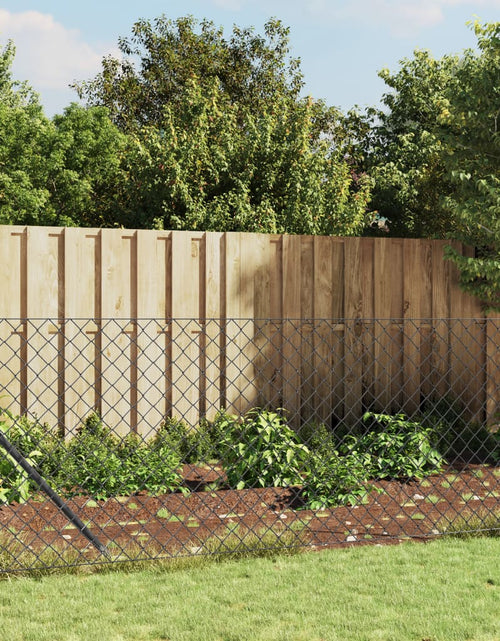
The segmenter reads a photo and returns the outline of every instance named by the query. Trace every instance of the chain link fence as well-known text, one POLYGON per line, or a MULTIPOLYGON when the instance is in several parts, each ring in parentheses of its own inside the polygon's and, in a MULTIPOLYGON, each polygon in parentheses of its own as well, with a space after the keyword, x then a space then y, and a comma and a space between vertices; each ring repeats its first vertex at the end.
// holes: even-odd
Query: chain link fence
POLYGON ((0 571, 8 572, 199 555, 225 555, 278 549, 397 542, 407 538, 425 539, 443 535, 500 534, 500 321, 477 319, 326 319, 122 320, 82 319, 46 320, 0 320, 0 571))

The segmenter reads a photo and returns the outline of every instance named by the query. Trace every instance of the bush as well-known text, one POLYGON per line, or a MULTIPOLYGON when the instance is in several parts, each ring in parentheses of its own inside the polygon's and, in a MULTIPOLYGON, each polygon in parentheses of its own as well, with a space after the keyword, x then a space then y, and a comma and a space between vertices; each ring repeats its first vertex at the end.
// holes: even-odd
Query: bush
POLYGON ((222 434, 227 416, 223 413, 219 413, 213 421, 202 420, 196 428, 191 427, 181 420, 176 418, 167 418, 153 439, 153 443, 168 446, 177 454, 184 463, 192 463, 207 462, 217 460, 221 457, 220 447, 222 434))
POLYGON ((159 430, 152 440, 152 443, 155 448, 170 448, 184 463, 192 463, 198 460, 199 452, 198 436, 194 429, 187 426, 182 420, 174 418, 168 418, 161 426, 159 430))
POLYGON ((230 486, 239 489, 254 487, 286 486, 302 484, 305 465, 309 453, 307 447, 299 443, 296 435, 282 416, 274 412, 255 409, 247 413, 241 421, 231 416, 223 416, 219 419, 218 427, 223 433, 221 444, 222 461, 230 486))
POLYGON ((168 444, 153 440, 149 444, 142 441, 135 435, 129 435, 123 439, 119 439, 105 426, 97 414, 92 414, 85 421, 67 447, 67 455, 62 464, 58 478, 59 485, 64 488, 68 494, 73 494, 85 492, 98 499, 102 499, 119 494, 132 494, 142 490, 147 490, 153 493, 173 491, 179 487, 182 479, 178 470, 180 458, 168 444))
POLYGON ((341 456, 336 450, 327 457, 316 454, 309 459, 309 467, 307 475, 304 481, 302 495, 306 502, 306 507, 315 510, 341 505, 354 505, 360 502, 372 488, 367 482, 368 478, 367 473, 360 460, 355 456, 341 456))
MULTIPOLYGON (((49 426, 40 424, 37 420, 31 420, 25 416, 15 416, 7 410, 1 410, 0 428, 9 441, 43 477, 49 480, 53 478, 57 472, 64 454, 64 447, 61 440, 49 426)), ((25 502, 38 487, 18 463, 6 452, 0 451, 0 502, 25 502)))
POLYGON ((301 424, 297 432, 301 442, 306 445, 312 458, 317 456, 326 459, 333 455, 338 455, 339 440, 335 434, 323 423, 311 422, 301 424))
POLYGON ((399 479, 422 478, 429 474, 441 471, 445 459, 433 445, 435 434, 433 429, 423 427, 420 423, 409 421, 402 413, 394 416, 369 412, 365 414, 364 421, 371 425, 371 429, 363 436, 346 438, 341 449, 342 453, 356 458, 362 464, 370 479, 381 479, 390 478, 399 479))

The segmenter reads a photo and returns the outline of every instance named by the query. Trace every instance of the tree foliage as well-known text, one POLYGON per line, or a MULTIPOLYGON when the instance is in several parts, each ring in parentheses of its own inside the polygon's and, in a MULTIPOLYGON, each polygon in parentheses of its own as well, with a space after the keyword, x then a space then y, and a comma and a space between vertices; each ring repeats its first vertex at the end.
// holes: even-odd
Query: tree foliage
POLYGON ((466 258, 450 249, 448 253, 460 269, 462 285, 466 290, 480 298, 487 308, 500 310, 500 22, 483 25, 476 21, 473 26, 478 39, 479 54, 467 50, 456 72, 456 90, 443 104, 439 119, 447 146, 446 167, 454 188, 445 200, 456 224, 455 237, 476 248, 476 258, 466 258))
POLYGON ((247 106, 254 113, 275 99, 276 95, 297 99, 303 86, 303 79, 300 69, 300 60, 289 57, 289 31, 279 20, 271 19, 265 24, 263 36, 256 34, 252 28, 241 29, 235 25, 230 39, 225 38, 222 28, 207 20, 199 22, 189 16, 172 21, 163 15, 153 20, 139 20, 132 26, 132 36, 119 39, 120 59, 109 56, 103 59, 101 72, 92 80, 74 84, 78 94, 90 104, 106 106, 113 121, 123 129, 136 130, 145 125, 163 127, 165 105, 178 108, 185 103, 186 92, 193 82, 212 93, 214 83, 229 102, 247 106))
POLYGON ((362 143, 365 155, 363 165, 375 181, 371 206, 390 221, 390 230, 393 235, 457 239, 476 248, 476 258, 466 258, 449 248, 447 255, 459 266, 463 288, 479 297, 487 307, 500 309, 500 155, 499 128, 500 106, 500 22, 482 25, 477 22, 472 25, 478 39, 478 50, 466 50, 460 55, 435 59, 427 51, 416 51, 413 59, 402 61, 400 70, 394 75, 385 70, 380 74, 391 90, 382 96, 385 109, 369 109, 367 134, 362 143))
POLYGON ((130 158, 127 225, 175 229, 317 234, 352 234, 361 231, 365 224, 370 182, 366 177, 355 178, 341 151, 332 149, 330 142, 319 137, 316 131, 320 118, 334 119, 335 114, 321 103, 306 99, 293 103, 278 96, 258 113, 252 112, 246 105, 232 104, 213 82, 211 92, 192 81, 179 104, 165 106, 163 128, 145 127, 134 137, 130 158))
POLYGON ((15 51, 10 43, 0 54, 0 224, 62 225, 99 225, 100 221, 111 218, 110 211, 115 208, 117 187, 124 176, 120 154, 125 146, 125 138, 111 122, 104 108, 85 109, 76 105, 70 105, 63 114, 51 120, 45 116, 36 94, 24 83, 16 83, 11 76, 11 66, 15 51))
POLYGON ((390 233, 395 236, 432 237, 445 237, 453 228, 452 215, 442 197, 451 193, 453 187, 444 163, 444 143, 437 121, 442 109, 443 100, 455 91, 456 82, 455 71, 459 63, 459 56, 446 56, 439 60, 434 59, 428 51, 416 50, 413 59, 404 59, 397 73, 392 74, 385 68, 379 74, 391 90, 382 96, 383 108, 372 108, 367 111, 369 126, 361 143, 365 148, 365 168, 373 177, 375 183, 371 206, 390 222, 390 233))
POLYGON ((153 22, 142 20, 134 25, 131 38, 119 40, 123 59, 104 58, 102 72, 92 80, 77 87, 89 104, 105 106, 117 126, 127 134, 129 142, 125 159, 128 181, 116 210, 105 224, 117 223, 132 227, 323 234, 359 234, 366 223, 370 182, 367 177, 354 175, 347 154, 340 113, 320 102, 299 97, 303 82, 298 61, 289 57, 288 32, 277 19, 266 23, 264 36, 255 35, 254 30, 235 27, 229 39, 210 22, 196 23, 193 18, 182 18, 173 22, 162 16, 153 22))

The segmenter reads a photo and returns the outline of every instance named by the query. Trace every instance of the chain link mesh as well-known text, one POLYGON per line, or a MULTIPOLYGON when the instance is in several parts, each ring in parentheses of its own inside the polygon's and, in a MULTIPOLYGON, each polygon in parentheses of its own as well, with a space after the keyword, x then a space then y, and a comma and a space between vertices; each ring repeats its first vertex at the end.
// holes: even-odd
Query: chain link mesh
POLYGON ((500 533, 500 357, 500 321, 480 319, 329 319, 119 320, 83 319, 47 320, 0 320, 1 397, 0 492, 0 570, 6 572, 78 565, 289 548, 349 545, 458 534, 500 533))

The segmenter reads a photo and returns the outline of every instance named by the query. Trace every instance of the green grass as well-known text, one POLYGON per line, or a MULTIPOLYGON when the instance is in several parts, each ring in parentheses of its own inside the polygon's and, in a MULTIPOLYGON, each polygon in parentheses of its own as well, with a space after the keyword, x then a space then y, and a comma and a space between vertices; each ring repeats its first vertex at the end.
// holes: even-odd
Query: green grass
POLYGON ((500 540, 489 538, 464 541, 447 538, 424 545, 407 542, 398 546, 366 547, 309 553, 288 557, 276 556, 186 567, 168 572, 158 564, 147 570, 86 575, 47 576, 37 579, 23 578, 0 582, 0 627, 3 641, 157 641, 419 641, 494 641, 499 639, 500 566, 492 561, 500 556, 500 540))
POLYGON ((500 511, 491 512, 485 509, 481 509, 476 511, 466 510, 456 517, 451 522, 444 517, 437 525, 437 529, 442 533, 455 537, 465 539, 475 538, 494 537, 500 538, 500 511))

